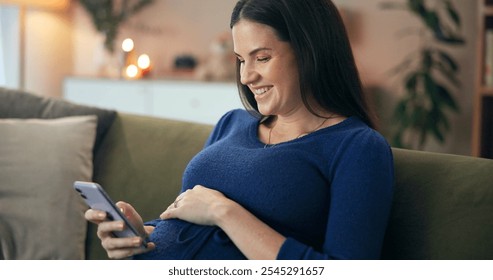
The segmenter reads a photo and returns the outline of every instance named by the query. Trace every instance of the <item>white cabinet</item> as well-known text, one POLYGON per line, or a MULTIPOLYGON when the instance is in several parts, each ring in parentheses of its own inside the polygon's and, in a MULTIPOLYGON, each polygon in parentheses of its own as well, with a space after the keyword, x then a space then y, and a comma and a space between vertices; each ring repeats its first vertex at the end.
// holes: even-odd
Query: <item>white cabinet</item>
POLYGON ((240 100, 236 84, 232 83, 207 82, 172 80, 138 80, 134 81, 106 79, 74 78, 65 78, 63 88, 63 95, 66 100, 79 104, 111 109, 129 113, 210 124, 215 124, 223 114, 230 110, 243 107, 240 100))

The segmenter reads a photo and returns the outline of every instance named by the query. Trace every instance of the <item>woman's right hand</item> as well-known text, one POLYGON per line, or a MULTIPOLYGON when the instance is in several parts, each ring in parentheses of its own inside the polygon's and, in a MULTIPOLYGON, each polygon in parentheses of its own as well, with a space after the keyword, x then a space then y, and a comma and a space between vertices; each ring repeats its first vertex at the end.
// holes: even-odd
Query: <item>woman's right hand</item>
MULTIPOLYGON (((106 250, 107 254, 110 259, 123 259, 128 258, 134 255, 144 253, 153 250, 155 247, 154 243, 148 241, 146 250, 140 247, 143 241, 141 237, 116 238, 111 232, 118 231, 122 231, 125 225, 123 221, 111 221, 107 220, 106 212, 97 210, 90 209, 85 212, 85 219, 97 225, 97 235, 101 241, 102 247, 106 250)), ((148 236, 153 231, 154 227, 148 226, 144 227, 142 219, 136 211, 130 204, 123 202, 117 202, 116 204, 123 212, 130 223, 144 236, 148 236)))

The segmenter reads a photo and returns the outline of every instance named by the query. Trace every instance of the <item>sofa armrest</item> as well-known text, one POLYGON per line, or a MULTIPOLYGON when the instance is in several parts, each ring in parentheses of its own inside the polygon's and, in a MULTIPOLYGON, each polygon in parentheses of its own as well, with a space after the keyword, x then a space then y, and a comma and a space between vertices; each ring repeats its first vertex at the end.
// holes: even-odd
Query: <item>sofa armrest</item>
POLYGON ((493 259, 493 201, 493 160, 446 154, 413 151, 393 148, 396 176, 394 201, 389 224, 384 243, 383 258, 388 259, 493 259))

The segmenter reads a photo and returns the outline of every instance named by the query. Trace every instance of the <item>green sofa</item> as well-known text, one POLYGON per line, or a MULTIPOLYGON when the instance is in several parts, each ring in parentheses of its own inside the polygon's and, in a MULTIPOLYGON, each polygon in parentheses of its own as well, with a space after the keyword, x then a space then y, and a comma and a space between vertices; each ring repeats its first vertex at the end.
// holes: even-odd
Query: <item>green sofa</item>
MULTIPOLYGON (((394 202, 382 254, 382 259, 493 259, 493 160, 462 156, 397 149, 393 149, 396 175, 394 202)), ((203 146, 212 128, 207 125, 133 115, 122 113, 116 113, 94 152, 94 167, 93 180, 102 185, 114 200, 123 200, 132 204, 142 216, 144 220, 154 219, 174 200, 181 186, 181 175, 187 163, 203 146)), ((85 257, 89 259, 105 259, 106 256, 95 233, 95 226, 89 225, 87 233, 85 257)), ((0 95, 0 119, 2 112, 0 95)))
MULTIPOLYGON (((453 155, 414 151, 393 148, 396 177, 394 204, 382 254, 383 259, 493 259, 493 160, 453 155)), ((200 150, 211 130, 210 126, 122 114, 118 114, 95 159, 96 172, 95 180, 103 185, 112 197, 128 201, 135 206, 145 220, 156 218, 175 198, 181 184, 181 174, 190 158, 200 150)), ((106 255, 101 249, 100 243, 93 231, 88 238, 88 258, 102 258, 106 255)))

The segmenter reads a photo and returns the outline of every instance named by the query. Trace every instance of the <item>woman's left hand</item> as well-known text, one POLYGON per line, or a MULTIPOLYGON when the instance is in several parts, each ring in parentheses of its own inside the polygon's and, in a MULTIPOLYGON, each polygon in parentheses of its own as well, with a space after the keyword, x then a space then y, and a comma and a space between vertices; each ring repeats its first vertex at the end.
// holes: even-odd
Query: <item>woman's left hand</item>
POLYGON ((179 195, 176 199, 160 216, 161 219, 168 219, 175 218, 201 225, 217 225, 216 219, 219 207, 230 201, 220 192, 197 184, 193 189, 189 189, 179 195))
POLYGON ((177 198, 160 216, 161 219, 166 219, 177 218, 192 223, 202 225, 216 226, 220 227, 247 258, 252 259, 275 259, 278 254, 280 249, 286 238, 256 217, 236 202, 228 198, 220 192, 197 184, 194 188, 181 193, 177 198))

